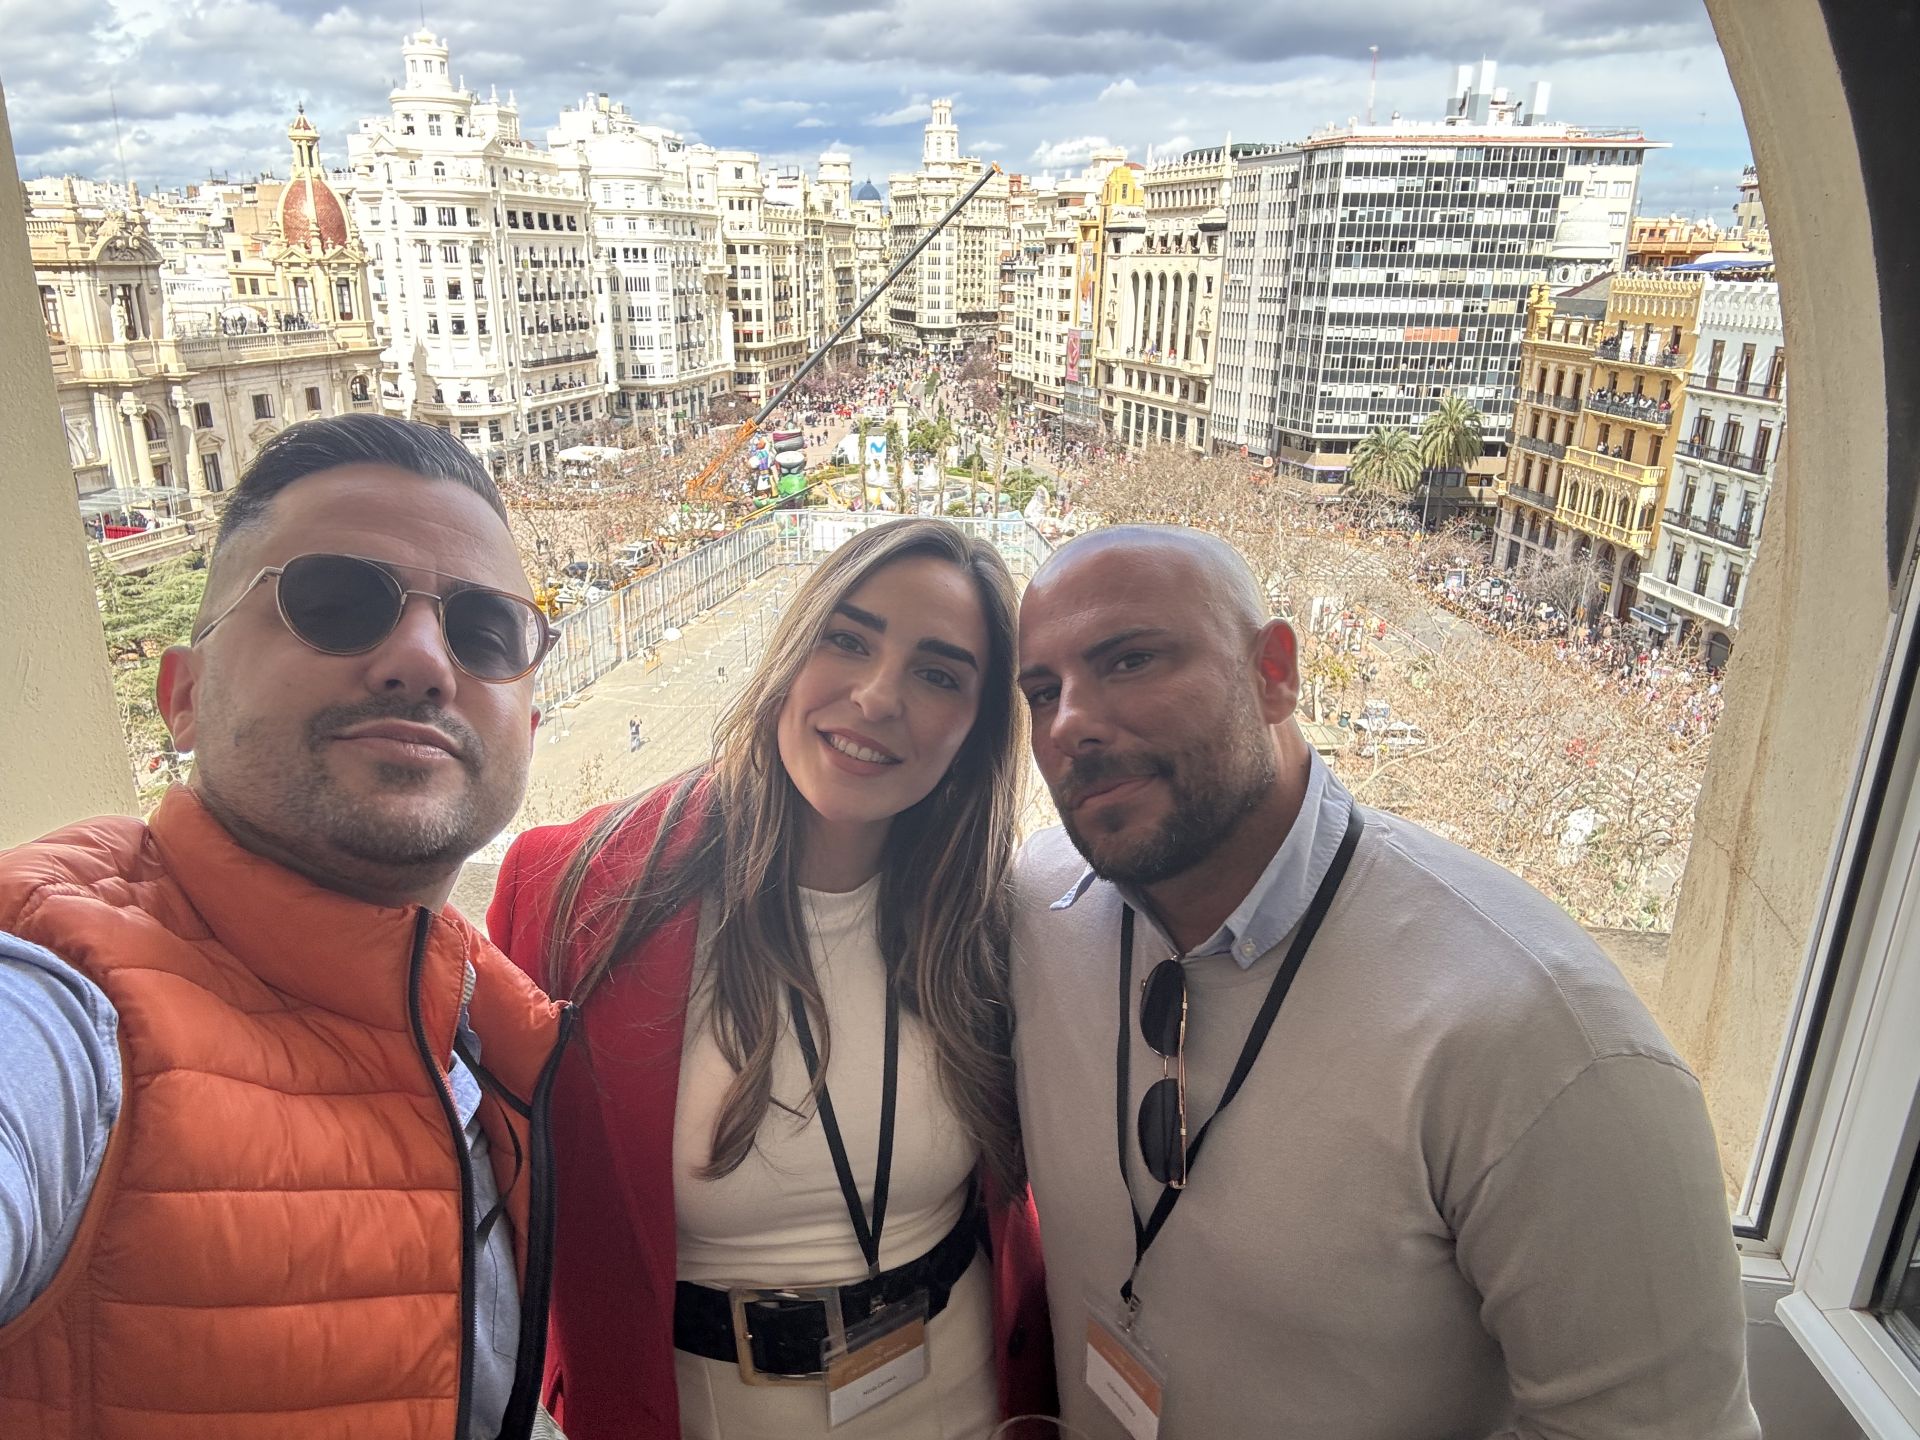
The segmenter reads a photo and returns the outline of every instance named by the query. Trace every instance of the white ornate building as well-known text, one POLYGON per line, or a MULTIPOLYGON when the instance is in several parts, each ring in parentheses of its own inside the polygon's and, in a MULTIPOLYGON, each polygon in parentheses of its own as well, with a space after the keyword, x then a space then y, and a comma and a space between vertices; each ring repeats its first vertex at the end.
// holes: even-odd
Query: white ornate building
POLYGON ((712 402, 732 388, 732 333, 725 302, 726 269, 719 226, 716 154, 708 145, 689 145, 674 131, 637 122, 626 108, 602 92, 561 113, 548 141, 555 155, 570 156, 585 176, 592 221, 593 295, 602 373, 612 375, 611 415, 637 428, 656 428, 668 439, 688 425, 701 425, 712 402))
POLYGON ((1785 352, 1778 284, 1768 278, 1707 278, 1701 294, 1697 338, 1685 388, 1684 440, 1676 447, 1651 561, 1640 575, 1638 616, 1716 665, 1725 663, 1738 632, 1742 605, 1784 444, 1786 416, 1785 352))
MULTIPOLYGON (((939 233, 895 285, 885 301, 896 346, 939 353, 997 336, 1000 304, 1000 262, 1007 243, 1008 179, 995 175, 952 223, 939 233)), ((951 100, 933 100, 930 121, 924 132, 922 166, 918 172, 889 176, 890 225, 893 257, 902 257, 977 179, 984 162, 960 154, 958 127, 953 122, 951 100)))
POLYGON ((423 29, 403 45, 404 73, 386 115, 365 120, 351 142, 353 210, 367 245, 376 332, 383 345, 382 402, 390 412, 448 428, 501 474, 511 470, 541 470, 606 416, 615 384, 603 367, 594 289, 596 257, 587 194, 589 171, 580 154, 556 155, 522 138, 513 96, 482 100, 452 79, 447 45, 423 29))
POLYGON ((1096 324, 1095 355, 1106 434, 1131 447, 1156 440, 1205 452, 1208 443, 1227 217, 1225 205, 1234 169, 1230 151, 1224 146, 1192 151, 1140 174, 1125 166, 1115 170, 1106 223, 1102 309, 1096 324))

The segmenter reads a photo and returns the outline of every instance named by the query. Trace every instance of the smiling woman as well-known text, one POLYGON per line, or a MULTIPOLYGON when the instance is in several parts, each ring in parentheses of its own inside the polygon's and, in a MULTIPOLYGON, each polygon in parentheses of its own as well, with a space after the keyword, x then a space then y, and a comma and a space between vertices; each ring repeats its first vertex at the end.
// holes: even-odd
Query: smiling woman
MULTIPOLYGON (((667 1435, 822 1434, 830 1318, 893 1328, 923 1325, 931 1376, 842 1432, 878 1435, 985 1433, 1018 1370, 1002 1362, 1023 1309, 990 1304, 975 1183, 1002 1197, 1024 1193, 1009 1063, 1005 893, 1023 741, 1022 708, 1014 703, 1014 583, 996 550, 939 520, 911 520, 860 531, 807 578, 719 731, 712 763, 661 788, 554 829, 526 832, 508 852, 489 919, 499 944, 551 992, 580 1006, 585 1047, 565 1064, 555 1110, 579 1183, 564 1184, 552 1383, 562 1424, 590 1434, 647 1412, 667 1435), (636 1367, 632 1312, 605 1309, 608 1294, 642 1306, 636 1367), (608 1151, 623 1183, 607 1186, 608 1151)), ((995 1204, 1002 1300, 1039 1294, 1023 1248, 1027 1211, 995 1204)))

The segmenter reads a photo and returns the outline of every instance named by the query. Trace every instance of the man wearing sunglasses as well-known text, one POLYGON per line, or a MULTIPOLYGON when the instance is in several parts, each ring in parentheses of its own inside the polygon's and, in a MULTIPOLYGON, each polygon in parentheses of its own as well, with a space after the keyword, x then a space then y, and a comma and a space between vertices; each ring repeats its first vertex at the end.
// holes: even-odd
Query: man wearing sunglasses
POLYGON ((1021 1113, 1046 1256, 1065 1420, 1097 1440, 1405 1440, 1751 1440, 1760 1433, 1747 1394, 1742 1297, 1717 1157, 1699 1086, 1612 966, 1563 912, 1506 871, 1389 814, 1360 807, 1310 748, 1293 719, 1300 684, 1292 630, 1267 616, 1255 578, 1228 545, 1190 530, 1118 527, 1074 540, 1043 565, 1022 600, 1019 680, 1032 708, 1034 753, 1064 823, 1029 842, 1018 867, 1012 979, 1021 1113))
POLYGON ((528 1436, 537 1425, 553 1227, 545 1104, 567 1019, 446 902, 462 863, 511 819, 524 792, 531 750, 533 675, 553 636, 530 597, 498 494, 482 467, 446 432, 372 415, 293 425, 263 448, 226 505, 192 642, 163 656, 157 700, 177 746, 195 758, 190 783, 168 791, 149 821, 96 817, 0 854, 0 1432, 52 1437, 528 1436))

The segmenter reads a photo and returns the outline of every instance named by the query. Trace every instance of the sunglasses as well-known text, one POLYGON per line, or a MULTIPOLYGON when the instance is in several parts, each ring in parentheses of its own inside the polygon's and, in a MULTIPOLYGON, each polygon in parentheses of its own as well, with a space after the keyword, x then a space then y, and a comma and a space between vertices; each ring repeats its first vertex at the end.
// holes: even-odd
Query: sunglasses
POLYGON ((262 582, 274 577, 278 611, 291 634, 310 648, 329 655, 355 655, 373 650, 394 633, 410 596, 420 596, 434 603, 447 652, 461 671, 482 682, 503 683, 520 679, 536 668, 557 640, 557 634, 531 600, 500 590, 474 585, 445 573, 409 566, 404 569, 460 585, 447 594, 410 589, 389 564, 358 556, 314 552, 260 570, 230 605, 192 637, 197 646, 262 582))
POLYGON ((1185 1185, 1187 1177, 1188 1138, 1184 1046, 1187 1018, 1187 991, 1183 966, 1177 959, 1170 958, 1158 964, 1143 983, 1139 1025, 1147 1046, 1162 1060, 1162 1078, 1149 1087, 1142 1100, 1137 1122, 1140 1149, 1149 1172, 1156 1181, 1177 1190, 1185 1185))

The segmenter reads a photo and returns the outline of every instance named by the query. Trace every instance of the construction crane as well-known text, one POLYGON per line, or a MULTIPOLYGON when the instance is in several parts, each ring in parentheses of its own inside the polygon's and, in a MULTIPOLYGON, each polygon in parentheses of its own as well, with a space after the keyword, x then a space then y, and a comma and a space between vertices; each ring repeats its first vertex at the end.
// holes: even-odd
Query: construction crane
POLYGON ((742 423, 721 449, 686 485, 685 496, 688 501, 711 503, 736 498, 727 493, 722 475, 723 469, 768 418, 782 406, 805 377, 814 370, 888 288, 911 265, 921 252, 964 208, 993 176, 1004 173, 998 164, 988 164, 977 179, 927 231, 794 374, 754 415, 742 423))

